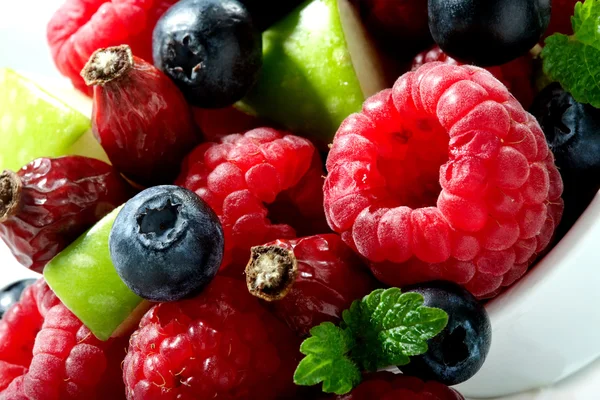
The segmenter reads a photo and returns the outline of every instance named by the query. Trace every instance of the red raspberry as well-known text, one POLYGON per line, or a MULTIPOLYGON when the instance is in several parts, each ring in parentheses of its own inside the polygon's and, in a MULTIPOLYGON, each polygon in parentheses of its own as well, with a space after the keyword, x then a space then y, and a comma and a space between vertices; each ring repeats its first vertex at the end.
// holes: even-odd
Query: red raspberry
POLYGON ((385 283, 396 286, 438 279, 453 281, 464 286, 479 298, 494 296, 501 287, 509 286, 520 277, 549 243, 562 214, 562 182, 539 125, 489 72, 475 66, 456 66, 433 62, 400 77, 392 89, 385 90, 367 100, 361 113, 351 115, 342 124, 336 135, 327 163, 329 173, 325 185, 325 210, 331 227, 342 234, 342 239, 372 263, 371 267, 376 276, 385 283))
POLYGON ((94 86, 92 121, 93 133, 106 152, 113 165, 122 173, 135 182, 145 186, 171 183, 178 173, 181 160, 199 141, 191 110, 181 92, 169 78, 152 65, 139 58, 133 56, 128 46, 118 46, 99 50, 93 54, 82 72, 87 84, 94 86))
POLYGON ((40 158, 33 161, 19 170, 16 174, 6 170, 0 176, 0 237, 6 242, 16 259, 24 266, 38 272, 58 253, 109 212, 126 201, 132 193, 131 189, 114 168, 99 160, 78 156, 68 156, 54 159, 40 158))
POLYGON ((435 381, 424 382, 417 378, 388 372, 379 372, 374 374, 365 380, 348 394, 332 397, 337 400, 398 400, 402 399, 411 400, 464 400, 463 396, 455 390, 435 381))
POLYGON ((59 71, 64 75, 70 78, 76 88, 91 96, 93 91, 86 86, 81 76, 80 72, 93 52, 97 49, 124 44, 130 45, 135 55, 152 63, 152 32, 159 18, 176 0, 67 0, 64 4, 57 10, 49 22, 47 28, 47 38, 54 61, 59 71))
POLYGON ((296 390, 292 380, 293 372, 299 360, 298 342, 290 330, 259 305, 258 300, 249 295, 242 282, 218 275, 197 298, 177 302, 161 303, 150 309, 142 319, 138 330, 132 335, 128 353, 124 362, 123 374, 129 400, 154 399, 262 399, 288 398, 296 390))
POLYGON ((223 137, 218 143, 205 143, 200 145, 184 160, 177 184, 195 192, 212 207, 222 223, 225 237, 225 250, 222 268, 235 264, 235 272, 241 273, 248 260, 251 247, 280 238, 289 238, 323 231, 326 227, 322 204, 322 168, 319 156, 312 144, 306 139, 269 128, 259 128, 240 134, 234 134, 223 137))
POLYGON ((229 134, 240 133, 263 126, 265 125, 259 118, 246 114, 232 107, 217 109, 205 109, 192 107, 193 116, 196 123, 202 133, 205 140, 212 142, 218 141, 223 137, 229 134))
POLYGON ((279 240, 252 248, 251 260, 246 268, 246 278, 249 291, 254 295, 271 302, 276 315, 300 336, 306 336, 311 328, 325 321, 339 322, 343 311, 351 306, 353 301, 359 299, 368 294, 377 287, 376 282, 352 249, 346 246, 337 234, 325 234, 297 239, 279 240))
POLYGON ((120 365, 124 357, 123 349, 127 342, 126 337, 100 342, 91 333, 60 301, 49 288, 42 278, 33 285, 26 288, 23 293, 20 302, 11 307, 0 321, 0 400, 45 399, 49 400, 88 399, 119 399, 124 397, 124 387, 120 374, 120 365))
MULTIPOLYGON (((524 108, 528 109, 534 99, 533 78, 533 59, 529 53, 500 66, 495 66, 484 68, 487 70, 505 85, 512 94, 520 101, 524 108)), ((417 55, 413 60, 411 70, 416 70, 424 64, 428 62, 439 61, 451 65, 463 65, 462 63, 450 57, 441 50, 439 46, 435 45, 433 47, 417 55)))
POLYGON ((573 33, 571 17, 574 13, 575 5, 579 0, 552 0, 552 6, 550 23, 546 31, 543 36, 544 39, 554 33, 560 33, 568 35, 574 34, 573 33))

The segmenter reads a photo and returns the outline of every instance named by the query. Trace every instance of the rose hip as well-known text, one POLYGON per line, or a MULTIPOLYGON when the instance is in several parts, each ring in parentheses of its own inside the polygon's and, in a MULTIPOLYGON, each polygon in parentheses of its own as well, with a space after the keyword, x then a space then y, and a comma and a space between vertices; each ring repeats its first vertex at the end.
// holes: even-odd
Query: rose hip
POLYGON ((109 212, 126 201, 132 195, 132 190, 115 169, 104 162, 95 159, 79 156, 68 156, 59 158, 39 158, 29 163, 17 172, 5 171, 0 175, 0 236, 6 243, 18 261, 24 266, 40 273, 48 261, 109 212))
POLYGON ((300 336, 307 335, 310 329, 322 322, 340 320, 343 310, 347 309, 353 301, 361 298, 376 288, 376 282, 361 261, 350 248, 346 246, 337 234, 325 234, 296 239, 279 240, 252 248, 251 258, 246 268, 247 285, 251 294, 270 302, 276 315, 300 336))
POLYGON ((81 74, 87 84, 94 87, 92 126, 95 136, 106 152, 113 165, 128 178, 139 184, 148 186, 173 182, 178 173, 181 160, 199 141, 199 136, 194 123, 191 111, 182 94, 171 80, 152 65, 133 55, 128 45, 98 49, 93 53, 81 74))

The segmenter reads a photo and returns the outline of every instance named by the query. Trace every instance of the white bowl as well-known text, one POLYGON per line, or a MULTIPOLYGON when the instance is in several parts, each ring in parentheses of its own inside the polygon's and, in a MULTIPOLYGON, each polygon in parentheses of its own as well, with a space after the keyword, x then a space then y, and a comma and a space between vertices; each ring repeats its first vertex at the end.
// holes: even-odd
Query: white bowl
POLYGON ((578 371, 600 356, 600 311, 600 207, 600 194, 597 194, 591 204, 563 239, 541 261, 510 289, 487 305, 493 329, 491 350, 485 363, 477 375, 457 388, 463 395, 475 398, 502 396, 552 384, 578 371))

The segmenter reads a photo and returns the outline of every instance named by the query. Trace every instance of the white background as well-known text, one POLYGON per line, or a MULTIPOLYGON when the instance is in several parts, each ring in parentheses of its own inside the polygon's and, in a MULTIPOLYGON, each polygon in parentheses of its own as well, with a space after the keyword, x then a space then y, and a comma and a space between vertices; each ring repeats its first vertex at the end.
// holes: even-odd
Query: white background
MULTIPOLYGON (((30 0, 26 1, 12 0, 0 0, 0 67, 9 67, 36 76, 41 79, 54 81, 61 78, 52 63, 45 39, 46 22, 55 9, 61 4, 64 0, 30 0)), ((585 400, 600 399, 600 361, 595 364, 553 388, 543 388, 534 392, 511 397, 504 400, 585 400)), ((0 247, 0 287, 5 285, 28 274, 26 270, 16 265, 2 243, 0 247)))

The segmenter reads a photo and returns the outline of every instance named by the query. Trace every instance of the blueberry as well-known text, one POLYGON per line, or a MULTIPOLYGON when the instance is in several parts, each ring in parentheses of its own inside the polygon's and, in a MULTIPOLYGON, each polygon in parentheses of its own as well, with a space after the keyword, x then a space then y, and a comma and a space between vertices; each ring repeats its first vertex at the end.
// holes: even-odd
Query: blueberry
POLYGON ((224 249, 224 240, 222 228, 218 218, 208 205, 194 193, 181 187, 164 185, 150 188, 141 192, 126 203, 116 218, 109 237, 110 256, 117 272, 125 284, 135 293, 141 297, 153 301, 174 301, 195 295, 215 276, 221 263, 224 249))
POLYGON ((488 315, 484 307, 468 291, 453 283, 442 281, 435 281, 404 288, 403 292, 417 292, 424 296, 424 305, 442 309, 448 313, 449 318, 447 326, 439 335, 428 341, 428 352, 421 356, 411 357, 410 363, 404 366, 399 366, 402 372, 426 380, 435 380, 450 386, 458 384, 471 378, 482 366, 490 349, 491 341, 491 327, 488 315))
POLYGON ((551 9, 551 0, 429 0, 429 25, 432 36, 443 51, 452 57, 463 62, 486 66, 503 64, 524 54, 536 44, 547 28, 550 19, 551 9))
POLYGON ((9 307, 18 302, 24 289, 28 286, 36 282, 36 279, 25 279, 13 283, 0 290, 0 319, 9 308, 9 307))
POLYGON ((579 103, 557 83, 553 83, 540 92, 536 97, 530 109, 532 114, 538 121, 546 137, 547 142, 555 157, 555 161, 564 183, 563 199, 565 203, 565 207, 562 219, 557 232, 557 237, 562 237, 584 211, 600 188, 600 110, 586 104, 579 103))
POLYGON ((206 108, 221 108, 232 104, 241 99, 250 89, 257 79, 262 62, 262 37, 247 9, 238 0, 181 0, 173 6, 160 18, 153 32, 153 57, 155 66, 161 70, 173 80, 182 91, 190 103, 196 106, 206 108))

